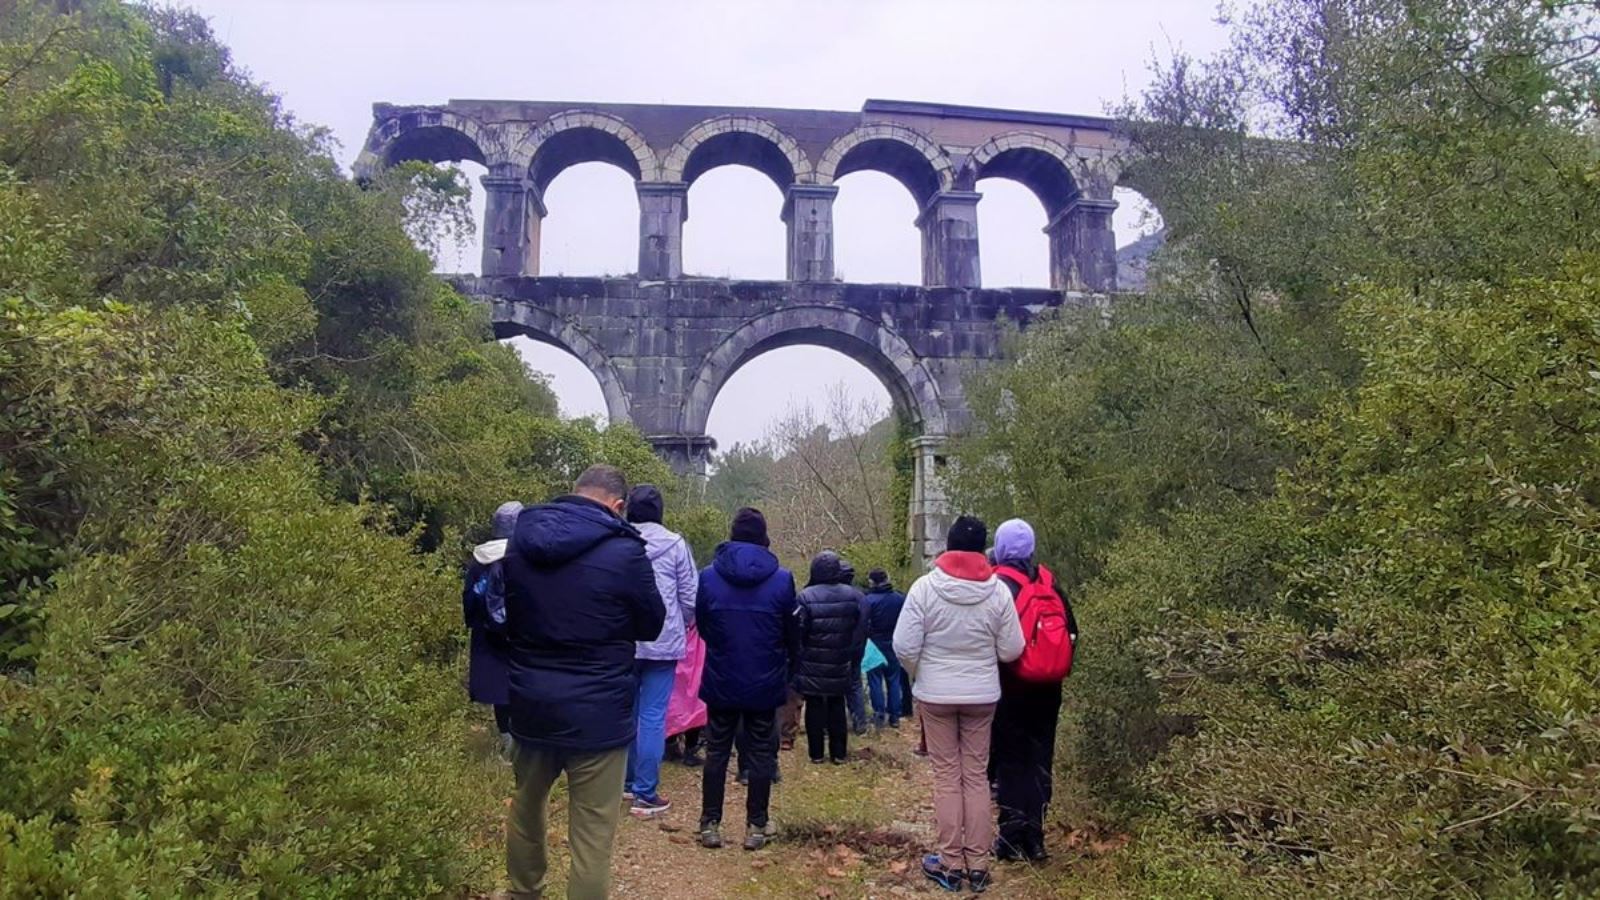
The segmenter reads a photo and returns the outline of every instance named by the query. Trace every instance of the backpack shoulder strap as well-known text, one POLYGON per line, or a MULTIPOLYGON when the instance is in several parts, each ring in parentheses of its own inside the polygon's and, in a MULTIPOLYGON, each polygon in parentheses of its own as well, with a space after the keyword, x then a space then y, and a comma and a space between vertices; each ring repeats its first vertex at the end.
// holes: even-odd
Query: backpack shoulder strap
POLYGON ((1022 571, 1012 566, 996 566, 994 570, 995 574, 1000 576, 1004 576, 1015 582, 1021 586, 1025 586, 1031 583, 1031 579, 1022 571))
POLYGON ((1038 569, 1039 574, 1038 581, 1045 589, 1053 591, 1055 588, 1055 578, 1052 572, 1045 566, 1039 564, 1038 569))

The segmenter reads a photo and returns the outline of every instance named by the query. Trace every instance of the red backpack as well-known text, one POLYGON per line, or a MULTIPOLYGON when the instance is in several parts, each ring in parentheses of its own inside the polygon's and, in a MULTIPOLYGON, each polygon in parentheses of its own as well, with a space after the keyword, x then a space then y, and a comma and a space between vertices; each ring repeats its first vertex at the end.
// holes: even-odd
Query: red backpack
POLYGON ((1015 603, 1025 641, 1025 647, 1021 655, 1012 665, 1013 672, 1025 682, 1052 683, 1062 681, 1070 672, 1074 650, 1069 630, 1066 606, 1056 590, 1053 574, 1043 566, 1038 567, 1038 580, 1031 579, 1023 571, 1007 566, 999 566, 994 571, 1021 585, 1015 603))

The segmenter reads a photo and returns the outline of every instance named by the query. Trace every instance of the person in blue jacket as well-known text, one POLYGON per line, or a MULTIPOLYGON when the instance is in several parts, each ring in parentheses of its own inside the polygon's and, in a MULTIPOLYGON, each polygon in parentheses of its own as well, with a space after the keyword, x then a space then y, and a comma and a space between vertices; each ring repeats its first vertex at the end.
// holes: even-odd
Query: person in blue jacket
POLYGON ((903 711, 902 680, 903 672, 893 651, 893 634, 905 601, 904 595, 895 590, 886 571, 876 567, 869 574, 866 594, 869 610, 869 638, 886 659, 886 667, 874 678, 870 678, 870 693, 876 724, 880 727, 886 725, 897 728, 903 711))
POLYGON ((643 537, 621 517, 628 486, 615 467, 596 465, 577 478, 572 494, 524 510, 518 517, 504 561, 509 682, 509 727, 514 739, 515 795, 507 830, 508 872, 512 896, 541 896, 547 871, 547 804, 553 783, 565 772, 568 788, 569 897, 605 897, 609 888, 612 849, 620 814, 628 750, 635 736, 636 642, 657 640, 667 616, 643 537))
POLYGON ((789 650, 795 636, 796 591, 793 577, 770 550, 766 522, 760 511, 746 507, 734 514, 729 540, 718 547, 712 564, 700 573, 695 616, 707 653, 700 695, 707 705, 700 842, 709 849, 723 846, 720 830, 729 757, 736 737, 743 730, 740 746, 741 763, 749 772, 745 850, 758 850, 776 835, 767 810, 777 763, 778 737, 775 713, 786 700, 791 661, 789 650))

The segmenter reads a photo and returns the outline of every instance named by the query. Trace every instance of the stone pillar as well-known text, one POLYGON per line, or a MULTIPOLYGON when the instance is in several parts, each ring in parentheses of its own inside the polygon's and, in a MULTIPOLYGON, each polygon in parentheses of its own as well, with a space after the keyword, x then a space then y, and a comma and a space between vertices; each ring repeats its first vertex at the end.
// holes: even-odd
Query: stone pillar
POLYGON ((833 202, 838 192, 837 186, 794 184, 788 190, 781 216, 788 227, 787 254, 787 278, 792 281, 832 281, 834 277, 833 232, 833 202))
POLYGON ((481 180, 486 196, 481 272, 484 277, 538 275, 540 223, 547 212, 537 191, 523 176, 483 175, 481 180))
POLYGON ((1116 291, 1117 267, 1115 237, 1112 225, 1112 214, 1119 204, 1114 200, 1099 200, 1080 197, 1071 203, 1051 220, 1044 230, 1049 235, 1051 285, 1056 290, 1101 293, 1116 291))
POLYGON ((915 222, 922 234, 923 286, 980 287, 978 227, 976 205, 982 194, 969 191, 948 191, 936 194, 923 208, 915 222))
POLYGON ((680 182, 639 182, 637 186, 640 208, 639 245, 639 278, 650 280, 674 280, 682 277, 682 228, 687 216, 687 184, 680 182))
POLYGON ((910 500, 909 533, 913 557, 927 563, 943 551, 950 518, 948 500, 943 483, 942 470, 944 463, 943 453, 947 440, 946 435, 925 435, 910 441, 914 462, 914 478, 910 500))
POLYGON ((711 452, 716 449, 716 441, 706 434, 651 434, 646 437, 658 456, 668 463, 678 475, 703 480, 708 476, 709 459, 711 452))

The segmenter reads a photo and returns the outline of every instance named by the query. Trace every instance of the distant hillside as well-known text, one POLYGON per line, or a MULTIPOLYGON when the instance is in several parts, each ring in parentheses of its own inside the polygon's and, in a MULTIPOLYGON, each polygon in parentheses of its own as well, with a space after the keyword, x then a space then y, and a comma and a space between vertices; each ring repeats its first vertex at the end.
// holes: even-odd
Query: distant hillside
POLYGON ((1165 229, 1163 228, 1141 238, 1117 251, 1117 268, 1118 288, 1123 291, 1141 293, 1146 290, 1148 265, 1151 256, 1165 244, 1165 229))

